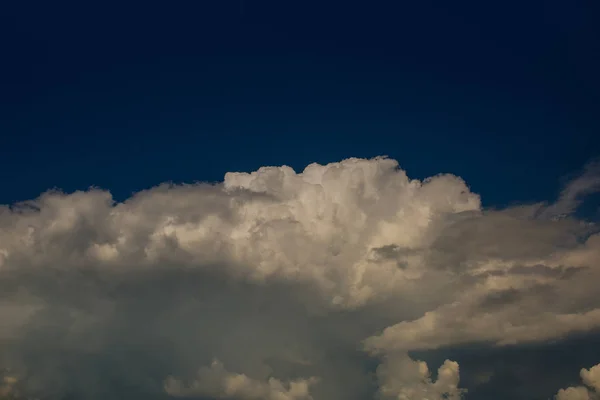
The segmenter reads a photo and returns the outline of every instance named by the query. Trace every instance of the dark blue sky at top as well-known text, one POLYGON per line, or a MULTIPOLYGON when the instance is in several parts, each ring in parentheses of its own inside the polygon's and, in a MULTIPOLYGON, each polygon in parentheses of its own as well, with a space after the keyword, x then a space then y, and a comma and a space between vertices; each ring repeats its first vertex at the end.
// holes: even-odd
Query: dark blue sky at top
POLYGON ((387 155, 398 160, 411 177, 421 178, 442 172, 458 173, 490 205, 550 199, 560 190, 560 181, 600 154, 600 10, 598 1, 346 1, 201 0, 169 2, 5 2, 0 13, 0 180, 0 204, 29 199, 54 186, 71 191, 95 185, 110 190, 119 201, 136 191, 164 182, 220 181, 226 171, 250 171, 265 165, 289 165, 299 170, 311 162, 327 163, 349 157, 387 155))

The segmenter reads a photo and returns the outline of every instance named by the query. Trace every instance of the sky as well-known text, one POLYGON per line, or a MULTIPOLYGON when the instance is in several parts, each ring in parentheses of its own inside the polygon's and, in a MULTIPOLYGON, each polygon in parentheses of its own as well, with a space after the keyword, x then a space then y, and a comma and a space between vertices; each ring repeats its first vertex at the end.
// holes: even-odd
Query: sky
POLYGON ((1 5, 0 22, 0 267, 0 399, 151 399, 329 400, 346 399, 587 400, 600 398, 600 228, 600 118, 600 27, 596 22, 600 6, 594 1, 460 2, 211 0, 207 1, 101 3, 77 2, 15 2, 1 5))

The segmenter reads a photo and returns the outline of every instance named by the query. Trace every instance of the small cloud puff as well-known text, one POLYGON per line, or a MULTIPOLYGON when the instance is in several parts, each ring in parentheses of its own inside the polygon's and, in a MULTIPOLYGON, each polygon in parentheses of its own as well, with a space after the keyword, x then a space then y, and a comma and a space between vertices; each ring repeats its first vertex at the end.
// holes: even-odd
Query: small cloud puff
POLYGON ((565 389, 560 389, 555 397, 556 400, 596 400, 600 399, 600 364, 599 364, 589 369, 582 368, 580 372, 580 375, 583 382, 586 386, 569 387, 565 389))
POLYGON ((318 382, 317 378, 312 377, 308 379, 297 379, 286 383, 271 377, 265 382, 252 379, 245 375, 228 372, 220 361, 214 359, 209 368, 201 368, 198 372, 197 379, 187 385, 180 380, 170 376, 165 383, 165 391, 170 395, 176 397, 185 397, 204 396, 218 399, 261 400, 312 400, 309 390, 311 386, 318 382))

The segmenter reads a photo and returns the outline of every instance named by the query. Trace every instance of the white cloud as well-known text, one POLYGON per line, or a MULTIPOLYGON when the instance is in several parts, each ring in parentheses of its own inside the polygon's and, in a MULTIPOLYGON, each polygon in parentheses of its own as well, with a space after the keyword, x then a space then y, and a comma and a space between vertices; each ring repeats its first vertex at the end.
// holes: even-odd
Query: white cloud
POLYGON ((555 397, 558 400, 595 400, 600 399, 600 364, 599 364, 589 369, 582 368, 580 372, 580 375, 583 382, 586 386, 569 387, 565 389, 560 389, 555 397))
POLYGON ((459 400, 466 391, 458 388, 459 380, 459 364, 447 359, 438 370, 436 381, 432 380, 427 364, 422 361, 414 361, 405 354, 395 354, 386 358, 376 371, 380 384, 380 393, 383 398, 388 398, 402 400, 422 399, 433 400, 459 400))
POLYGON ((90 262, 103 269, 125 264, 148 268, 168 260, 196 267, 224 261, 230 273, 258 281, 272 280, 301 281, 317 285, 331 303, 345 307, 356 307, 382 296, 386 296, 404 282, 419 275, 419 271, 399 271, 394 262, 370 262, 372 249, 392 244, 406 248, 418 247, 431 236, 433 225, 449 214, 479 210, 479 197, 469 192, 463 180, 449 175, 438 176, 423 182, 408 179, 392 159, 366 160, 350 159, 337 164, 308 166, 302 174, 296 174, 288 167, 263 168, 251 174, 228 173, 223 184, 173 187, 164 186, 137 194, 125 203, 113 205, 109 193, 96 190, 71 194, 47 193, 18 211, 3 210, 2 264, 24 267, 58 262, 67 267, 90 262))
POLYGON ((201 368, 198 373, 197 379, 188 384, 170 376, 165 383, 165 391, 170 395, 176 397, 186 397, 203 396, 221 399, 260 400, 311 400, 310 387, 318 382, 318 378, 298 379, 286 383, 272 377, 265 382, 254 380, 243 374, 229 373, 221 362, 214 360, 209 368, 201 368))
POLYGON ((517 206, 499 210, 482 210, 479 199, 458 176, 440 175, 422 181, 409 179, 394 160, 379 158, 371 160, 351 159, 323 166, 313 163, 300 174, 287 167, 266 167, 252 173, 227 173, 223 184, 164 185, 138 193, 122 203, 115 203, 109 193, 98 189, 68 194, 49 192, 32 201, 0 210, 0 350, 6 355, 0 363, 17 369, 32 394, 50 393, 48 399, 74 392, 78 398, 112 398, 110 387, 137 387, 146 399, 163 391, 164 376, 187 376, 216 357, 243 378, 250 390, 267 390, 269 379, 277 375, 280 396, 293 396, 285 383, 300 377, 318 376, 321 382, 310 391, 315 400, 353 399, 371 395, 368 357, 377 356, 383 360, 378 372, 383 394, 397 397, 408 392, 458 396, 458 365, 448 361, 435 380, 419 373, 422 365, 397 354, 477 342, 504 345, 560 339, 574 332, 590 332, 600 327, 600 297, 596 287, 600 277, 600 238, 596 225, 569 216, 582 195, 596 187, 593 167, 566 187, 557 203, 517 206))

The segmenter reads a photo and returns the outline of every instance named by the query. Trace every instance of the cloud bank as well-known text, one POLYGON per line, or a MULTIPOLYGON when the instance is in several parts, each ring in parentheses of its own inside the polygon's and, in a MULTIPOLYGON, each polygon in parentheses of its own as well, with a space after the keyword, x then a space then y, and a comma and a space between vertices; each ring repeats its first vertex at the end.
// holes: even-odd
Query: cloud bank
POLYGON ((73 193, 47 192, 34 200, 0 208, 0 366, 5 370, 0 396, 47 399, 165 398, 228 399, 456 399, 470 396, 460 385, 458 363, 447 359, 433 375, 426 363, 409 357, 414 351, 439 349, 476 343, 488 346, 504 346, 560 340, 570 335, 593 332, 600 327, 600 236, 596 224, 572 216, 583 196, 598 188, 598 169, 593 163, 567 186, 555 203, 521 205, 498 210, 482 209, 480 199, 461 178, 446 173, 423 180, 410 179, 394 159, 349 159, 326 165, 311 164, 300 174, 288 167, 265 167, 251 173, 227 173, 222 184, 163 185, 136 194, 122 203, 114 202, 109 192, 97 189, 73 193))

